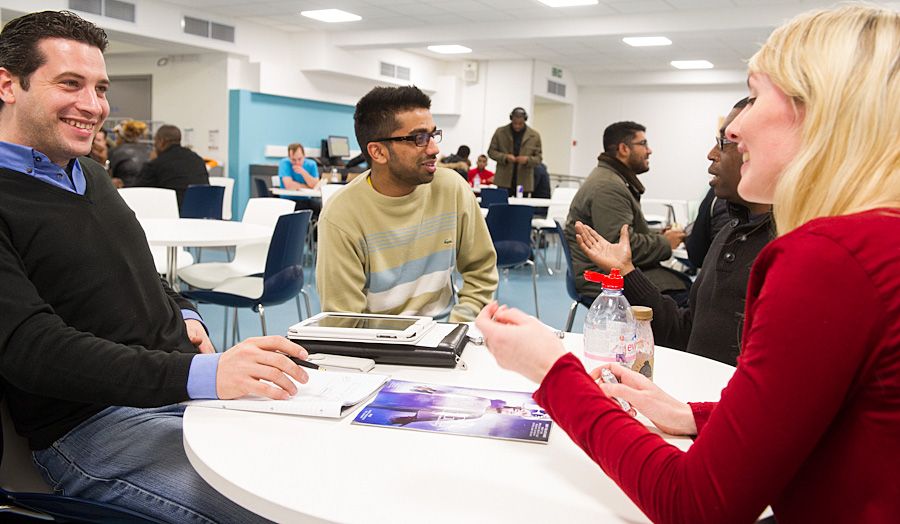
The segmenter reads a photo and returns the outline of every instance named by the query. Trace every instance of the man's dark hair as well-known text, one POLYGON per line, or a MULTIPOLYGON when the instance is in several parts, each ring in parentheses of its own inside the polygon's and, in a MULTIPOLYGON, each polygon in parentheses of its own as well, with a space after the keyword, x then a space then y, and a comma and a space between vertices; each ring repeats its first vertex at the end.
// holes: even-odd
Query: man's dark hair
POLYGON ((45 11, 28 14, 12 20, 5 25, 0 35, 0 65, 18 78, 23 89, 28 91, 30 76, 46 62, 46 57, 40 52, 38 45, 40 41, 50 38, 60 38, 80 42, 98 48, 102 53, 106 49, 108 42, 105 31, 75 14, 68 11, 45 11))
POLYGON ((749 101, 749 97, 744 97, 736 103, 734 104, 733 109, 742 109, 748 105, 749 101))
POLYGON ((159 150, 165 150, 174 145, 180 145, 182 136, 179 128, 173 125, 163 125, 156 131, 154 139, 159 145, 159 150))
POLYGON ((639 124, 631 121, 624 121, 611 124, 605 130, 603 136, 603 144, 605 153, 614 157, 620 143, 629 143, 638 132, 646 132, 645 126, 639 124))
POLYGON ((388 137, 400 126, 396 118, 397 114, 406 111, 418 109, 430 109, 431 101, 429 97, 415 86, 404 86, 400 87, 376 87, 359 100, 354 114, 355 132, 358 143, 368 163, 373 164, 367 149, 367 144, 375 139, 388 137))
POLYGON ((470 155, 471 151, 469 147, 469 146, 464 145, 460 145, 458 149, 456 154, 463 159, 467 159, 470 155))

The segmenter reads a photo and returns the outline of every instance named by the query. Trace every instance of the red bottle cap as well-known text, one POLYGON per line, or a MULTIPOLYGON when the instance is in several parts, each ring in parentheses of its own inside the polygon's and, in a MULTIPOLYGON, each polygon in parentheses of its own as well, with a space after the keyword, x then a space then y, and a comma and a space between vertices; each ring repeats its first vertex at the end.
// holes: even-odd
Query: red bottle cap
POLYGON ((618 290, 622 290, 624 286, 624 280, 617 268, 611 268, 610 273, 608 276, 598 272, 590 271, 585 271, 584 276, 585 280, 596 283, 601 283, 603 288, 603 289, 618 290))

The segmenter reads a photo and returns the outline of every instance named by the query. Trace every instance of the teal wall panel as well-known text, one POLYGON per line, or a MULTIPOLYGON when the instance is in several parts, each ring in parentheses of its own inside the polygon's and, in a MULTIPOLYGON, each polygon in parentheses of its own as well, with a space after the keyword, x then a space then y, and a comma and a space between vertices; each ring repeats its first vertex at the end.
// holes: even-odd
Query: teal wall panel
POLYGON ((230 90, 229 97, 229 160, 228 175, 235 180, 233 216, 241 217, 247 201, 252 194, 250 186, 249 164, 275 164, 281 159, 265 157, 265 145, 285 145, 299 141, 307 147, 319 148, 322 139, 330 135, 350 137, 351 149, 358 149, 353 128, 353 106, 256 93, 245 90, 230 90))

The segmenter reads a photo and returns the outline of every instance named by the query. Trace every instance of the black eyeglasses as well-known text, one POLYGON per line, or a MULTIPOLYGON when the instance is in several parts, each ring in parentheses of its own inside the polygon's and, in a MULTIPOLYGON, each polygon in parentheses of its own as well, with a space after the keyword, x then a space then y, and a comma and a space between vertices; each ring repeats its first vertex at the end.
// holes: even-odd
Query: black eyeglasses
POLYGON ((405 136, 380 138, 371 140, 373 142, 400 141, 409 141, 414 142, 417 147, 423 147, 427 146, 432 138, 436 143, 440 143, 442 139, 442 130, 439 129, 432 132, 421 132, 405 136))
POLYGON ((639 145, 645 147, 649 146, 648 145, 648 141, 649 140, 645 139, 637 142, 631 142, 630 145, 635 146, 635 145, 639 145))
POLYGON ((731 144, 736 144, 736 142, 731 141, 726 138, 723 136, 717 136, 716 139, 717 144, 720 150, 720 151, 724 151, 725 146, 731 144))

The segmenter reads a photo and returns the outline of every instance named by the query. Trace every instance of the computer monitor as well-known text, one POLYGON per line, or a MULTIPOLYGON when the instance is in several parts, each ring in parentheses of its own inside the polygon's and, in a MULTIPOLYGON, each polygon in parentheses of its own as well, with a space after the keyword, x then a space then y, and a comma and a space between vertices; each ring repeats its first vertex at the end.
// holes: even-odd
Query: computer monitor
POLYGON ((350 156, 350 146, 348 137, 344 136, 329 136, 327 139, 327 146, 328 152, 327 154, 329 158, 345 158, 350 156))

